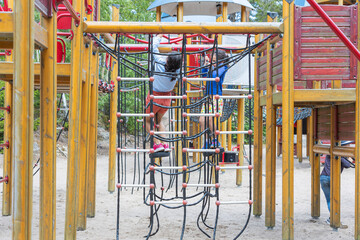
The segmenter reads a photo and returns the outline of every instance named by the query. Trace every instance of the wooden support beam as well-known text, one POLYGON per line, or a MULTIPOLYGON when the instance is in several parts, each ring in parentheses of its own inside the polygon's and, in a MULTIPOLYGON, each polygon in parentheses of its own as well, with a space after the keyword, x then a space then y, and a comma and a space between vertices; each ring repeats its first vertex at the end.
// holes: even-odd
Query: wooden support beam
POLYGON ((108 189, 109 192, 114 192, 115 190, 115 185, 116 165, 116 150, 117 142, 116 144, 117 128, 117 117, 116 115, 118 102, 117 104, 118 96, 117 98, 118 93, 116 77, 117 77, 118 73, 117 69, 118 69, 115 61, 113 61, 114 65, 114 68, 112 72, 111 79, 116 85, 113 92, 110 95, 110 123, 109 132, 110 136, 109 138, 110 142, 109 149, 109 158, 108 189))
POLYGON ((310 129, 309 125, 312 124, 310 117, 309 117, 307 118, 306 119, 307 122, 306 127, 307 125, 306 132, 307 130, 306 137, 306 156, 309 157, 310 153, 309 155, 310 149, 309 150, 310 144, 309 145, 310 138, 310 129))
POLYGON ((265 226, 272 229, 275 225, 275 205, 276 207, 275 199, 276 191, 275 193, 276 183, 276 113, 275 108, 272 101, 273 100, 272 95, 274 90, 271 79, 272 75, 271 72, 272 64, 272 49, 268 40, 266 44, 267 46, 266 56, 267 60, 267 80, 266 103, 266 111, 267 115, 266 120, 266 185, 265 208, 265 226))
MULTIPOLYGON (((168 23, 164 22, 160 23, 144 22, 121 22, 87 21, 83 22, 84 32, 91 33, 105 33, 116 32, 120 33, 147 34, 191 34, 195 33, 212 34, 234 34, 251 33, 255 34, 264 33, 283 33, 283 23, 263 23, 257 22, 217 23, 178 23, 174 22, 168 23)), ((184 17, 178 14, 178 20, 184 17)), ((178 6, 182 6, 180 2, 178 6)), ((178 8, 178 10, 182 8, 178 8)))
MULTIPOLYGON (((233 135, 229 134, 227 136, 227 150, 230 151, 232 150, 232 136, 233 135)), ((227 129, 228 131, 232 131, 232 116, 230 115, 227 121, 227 129)))
MULTIPOLYGON (((116 115, 117 109, 117 100, 118 90, 115 86, 114 92, 110 94, 110 112, 109 143, 109 158, 108 181, 108 191, 111 193, 115 191, 115 183, 116 167, 115 162, 116 164, 116 150, 117 142, 116 144, 117 128, 117 119, 116 115)), ((116 65, 116 61, 112 61, 113 65, 112 64, 113 69, 111 75, 111 81, 117 82, 116 78, 118 75, 118 66, 116 65)), ((119 9, 113 5, 112 10, 112 21, 119 21, 119 9)))
MULTIPOLYGON (((12 111, 4 113, 5 117, 4 128, 4 142, 9 141, 9 148, 4 148, 3 171, 3 176, 8 178, 8 182, 3 184, 2 208, 2 216, 10 216, 12 208, 12 180, 13 182, 12 175, 12 146, 13 141, 12 138, 12 111)), ((10 106, 10 109, 13 109, 12 99, 13 89, 13 84, 6 82, 5 85, 5 99, 4 106, 10 106)))
POLYGON ((82 78, 81 91, 81 112, 80 119, 81 117, 80 128, 80 155, 78 171, 78 195, 79 199, 78 201, 77 226, 77 230, 81 231, 86 229, 87 205, 87 190, 88 182, 87 184, 88 174, 88 141, 89 137, 90 117, 89 118, 90 110, 90 76, 89 72, 91 48, 88 44, 85 44, 83 59, 81 65, 82 78))
MULTIPOLYGON (((355 93, 355 89, 305 89, 307 90, 301 89, 295 89, 294 92, 294 104, 298 106, 302 106, 306 105, 311 106, 315 105, 326 104, 330 105, 334 103, 340 103, 355 102, 356 97, 355 93)), ((273 94, 273 101, 274 105, 278 106, 282 105, 282 92, 278 92, 273 94)), ((266 106, 266 96, 261 96, 260 101, 260 106, 266 106)))
POLYGON ((40 105, 40 139, 41 143, 40 152, 40 233, 40 239, 47 240, 56 240, 56 140, 57 106, 56 102, 57 98, 57 90, 56 86, 57 82, 57 73, 56 68, 57 64, 56 60, 57 52, 57 20, 55 16, 51 18, 43 18, 42 21, 47 30, 48 48, 43 50, 41 53, 41 70, 40 105))
POLYGON ((316 218, 320 217, 320 155, 314 152, 313 149, 314 143, 317 144, 318 140, 319 139, 314 139, 315 136, 314 131, 314 126, 316 126, 316 109, 309 118, 309 123, 308 128, 309 126, 309 153, 311 168, 311 217, 316 218))
POLYGON ((157 6, 159 7, 156 7, 156 22, 161 22, 161 14, 162 14, 161 10, 161 6, 157 6))
POLYGON ((303 156, 302 155, 302 129, 303 123, 302 125, 302 120, 298 120, 297 123, 297 154, 298 160, 301 164, 303 156))
MULTIPOLYGON (((238 103, 237 101, 238 107, 237 128, 239 131, 246 130, 244 129, 245 115, 245 103, 244 99, 238 99, 238 103)), ((244 165, 244 154, 243 150, 244 144, 244 135, 242 134, 238 134, 237 137, 237 146, 239 149, 239 165, 242 166, 244 165)), ((241 186, 242 184, 242 170, 240 169, 239 168, 236 172, 236 184, 237 186, 241 186)))
MULTIPOLYGON (((82 61, 82 57, 84 53, 83 44, 83 35, 82 24, 76 27, 73 20, 72 27, 74 33, 74 37, 72 41, 71 52, 71 66, 70 99, 69 127, 68 146, 67 180, 66 204, 65 217, 65 239, 76 239, 78 195, 77 188, 78 182, 78 167, 80 156, 80 122, 81 104, 80 97, 81 91, 82 70, 79 66, 82 61)), ((73 6, 76 12, 83 13, 83 2, 79 0, 73 0, 73 6)))
MULTIPOLYGON (((12 168, 13 164, 12 163, 12 131, 12 111, 6 112, 4 114, 5 121, 4 122, 4 141, 9 141, 9 148, 4 148, 3 169, 3 176, 8 176, 8 182, 3 185, 2 209, 2 215, 7 216, 11 215, 12 207, 12 168)), ((10 106, 10 109, 14 108, 12 102, 13 100, 13 86, 12 82, 5 82, 5 93, 4 106, 10 106)), ((12 55, 5 55, 5 62, 12 62, 12 55)), ((13 1, 8 1, 9 7, 13 8, 13 1)), ((14 67, 11 68, 14 70, 14 67)))
POLYGON ((177 6, 177 22, 183 22, 184 10, 184 6, 183 2, 179 2, 177 6))
POLYGON ((33 29, 34 9, 34 0, 16 0, 14 6, 15 19, 14 31, 15 35, 14 46, 14 58, 16 61, 14 67, 13 95, 12 122, 14 123, 12 144, 13 160, 13 213, 12 218, 13 224, 12 239, 31 239, 32 206, 33 178, 33 142, 34 90, 34 68, 33 64, 34 44, 34 33, 33 29))
POLYGON ((337 144, 337 107, 332 105, 331 110, 331 121, 330 141, 331 139, 330 148, 330 164, 331 168, 330 179, 331 184, 330 185, 330 226, 334 228, 340 228, 340 192, 341 184, 340 186, 341 166, 341 156, 340 158, 333 153, 334 148, 337 144))
MULTIPOLYGON (((262 119, 263 121, 262 114, 262 108, 260 105, 260 92, 257 87, 258 81, 257 65, 259 56, 258 53, 255 53, 254 70, 254 185, 253 190, 254 188, 253 201, 253 214, 256 216, 262 216, 262 144, 263 128, 262 119)), ((256 35, 255 37, 255 41, 258 42, 260 36, 256 35)))
MULTIPOLYGON (((360 167, 360 81, 356 81, 356 90, 355 113, 355 165, 360 167)), ((355 230, 354 237, 356 240, 360 240, 360 168, 356 166, 355 170, 355 230)), ((360 79, 360 69, 359 64, 358 62, 357 75, 357 79, 360 79)), ((358 17, 360 14, 360 10, 358 6, 358 17)), ((358 24, 358 33, 360 30, 360 24, 358 24)), ((358 40, 358 49, 360 49, 360 43, 358 40)), ((359 0, 356 0, 357 4, 359 5, 359 0)))
MULTIPOLYGON (((0 40, 1 38, 0 45, 0 49, 13 49, 14 45, 14 36, 15 28, 14 17, 15 13, 13 12, 0 12, 0 40)), ((47 30, 40 25, 34 21, 32 25, 33 29, 32 30, 34 34, 34 44, 35 44, 37 48, 41 48, 44 49, 48 47, 48 35, 47 30)))
POLYGON ((283 9, 284 31, 282 51, 283 55, 283 70, 282 74, 283 78, 282 101, 283 131, 283 144, 282 187, 282 239, 294 239, 294 158, 294 121, 294 62, 294 47, 293 49, 294 43, 294 1, 290 2, 283 0, 283 9))

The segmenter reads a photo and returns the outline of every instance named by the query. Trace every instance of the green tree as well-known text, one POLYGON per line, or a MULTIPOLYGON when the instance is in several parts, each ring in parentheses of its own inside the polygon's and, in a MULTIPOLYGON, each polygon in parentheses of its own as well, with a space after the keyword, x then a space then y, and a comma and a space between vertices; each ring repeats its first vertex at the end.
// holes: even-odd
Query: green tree
POLYGON ((250 0, 250 2, 253 6, 256 9, 250 13, 250 20, 256 22, 266 22, 267 20, 267 12, 275 12, 279 14, 278 17, 278 21, 282 21, 282 1, 278 0, 250 0))

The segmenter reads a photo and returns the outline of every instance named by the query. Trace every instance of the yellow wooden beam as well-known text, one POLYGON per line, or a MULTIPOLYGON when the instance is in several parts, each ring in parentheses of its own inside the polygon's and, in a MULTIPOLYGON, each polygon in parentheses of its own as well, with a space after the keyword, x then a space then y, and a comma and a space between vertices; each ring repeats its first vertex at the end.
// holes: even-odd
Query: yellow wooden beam
POLYGON ((303 123, 302 125, 302 120, 298 120, 297 123, 297 153, 298 161, 301 162, 302 162, 302 157, 303 159, 302 152, 302 129, 303 123))
POLYGON ((32 206, 33 174, 33 142, 34 90, 33 56, 34 52, 33 24, 34 14, 34 0, 16 0, 14 7, 15 17, 14 24, 15 35, 14 46, 14 59, 16 60, 14 68, 13 95, 14 104, 12 109, 13 113, 12 118, 14 124, 12 144, 13 158, 13 216, 13 224, 12 239, 31 239, 32 206))
POLYGON ((282 239, 294 239, 294 159, 293 161, 294 155, 294 121, 293 123, 294 115, 294 63, 293 59, 294 53, 294 30, 295 32, 294 23, 294 1, 290 2, 283 0, 283 8, 284 30, 282 51, 283 65, 283 74, 282 72, 283 80, 282 98, 283 134, 283 141, 282 190, 282 239))
POLYGON ((98 84, 97 86, 98 78, 99 67, 98 60, 98 52, 93 52, 90 61, 90 66, 92 75, 91 78, 91 96, 90 100, 91 104, 90 109, 90 134, 89 138, 90 144, 89 151, 90 149, 89 156, 89 179, 88 184, 89 188, 87 202, 87 217, 95 217, 96 187, 96 173, 97 151, 97 133, 98 111, 98 84))
POLYGON ((179 2, 177 6, 177 22, 183 22, 184 10, 184 6, 183 2, 179 2))
POLYGON ((114 68, 111 75, 111 79, 116 85, 113 92, 110 95, 110 120, 109 135, 110 133, 109 142, 110 140, 109 147, 109 162, 108 187, 108 191, 110 192, 114 192, 115 190, 115 186, 116 164, 116 150, 117 142, 116 144, 117 128, 117 119, 116 115, 118 104, 117 99, 118 101, 118 94, 117 83, 116 77, 118 76, 118 72, 117 70, 118 68, 115 61, 113 61, 115 67, 114 68))
POLYGON ((156 7, 156 22, 161 22, 161 14, 162 14, 161 10, 161 6, 157 6, 159 7, 156 7))
MULTIPOLYGON (((12 207, 12 165, 13 167, 12 160, 12 154, 13 156, 12 149, 12 111, 8 112, 5 112, 4 117, 5 118, 4 125, 4 141, 9 141, 9 148, 4 148, 3 169, 3 176, 8 176, 8 182, 3 185, 2 209, 2 215, 7 216, 11 215, 12 207)), ((12 102, 13 98, 13 84, 6 81, 5 86, 5 93, 4 106, 10 106, 10 109, 14 108, 12 102)), ((12 61, 12 56, 5 55, 5 61, 12 61)), ((8 6, 13 9, 13 1, 8 1, 8 6)))
POLYGON ((7 37, 12 36, 15 26, 14 21, 14 17, 15 13, 13 12, 0 12, 0 37, 7 37))
MULTIPOLYGON (((258 78, 257 67, 259 55, 255 52, 254 71, 254 188, 253 186, 254 191, 253 198, 254 198, 253 207, 253 214, 256 216, 262 216, 262 144, 263 128, 262 119, 263 121, 262 114, 262 108, 260 105, 260 92, 258 89, 258 78)), ((259 39, 259 35, 255 36, 256 43, 259 39)))
MULTIPOLYGON (((4 148, 3 171, 3 176, 8 178, 8 182, 3 184, 2 210, 2 215, 7 216, 11 215, 12 201, 12 180, 13 182, 12 175, 12 136, 12 111, 4 113, 5 120, 4 125, 4 142, 9 141, 9 148, 4 148)), ((13 89, 13 84, 6 82, 5 85, 5 99, 4 106, 10 106, 10 109, 13 109, 12 99, 13 89)), ((6 58, 11 58, 10 56, 6 58)))
POLYGON ((87 204, 87 186, 88 168, 87 163, 88 155, 88 133, 90 120, 89 116, 90 98, 90 74, 88 73, 90 64, 90 54, 91 48, 87 43, 85 46, 83 58, 81 66, 82 77, 81 92, 81 112, 80 119, 81 117, 80 128, 80 155, 78 171, 78 198, 79 196, 77 212, 78 210, 77 230, 86 230, 87 204))
POLYGON ((57 107, 56 103, 57 95, 57 91, 56 87, 57 81, 56 63, 57 49, 57 19, 54 17, 50 18, 43 18, 42 21, 46 28, 49 35, 45 38, 49 40, 47 44, 48 48, 43 50, 41 53, 41 69, 40 106, 40 139, 41 143, 40 152, 40 234, 40 239, 47 240, 56 239, 56 139, 57 107))
POLYGON ((267 115, 266 120, 266 186, 265 209, 265 226, 272 229, 275 225, 275 205, 276 207, 275 199, 276 191, 275 193, 276 185, 276 110, 273 104, 273 100, 272 95, 274 90, 271 81, 271 66, 272 58, 270 42, 268 41, 266 42, 267 48, 266 54, 267 62, 267 77, 266 84, 267 82, 266 101, 266 111, 267 115))
MULTIPOLYGON (((98 107, 98 90, 99 62, 99 56, 97 48, 96 49, 92 43, 92 53, 90 59, 90 67, 89 71, 91 79, 90 110, 90 118, 89 141, 89 169, 88 186, 87 209, 87 217, 95 217, 96 195, 96 174, 97 152, 97 141, 98 107)), ((99 18, 100 14, 99 8, 100 6, 100 1, 101 0, 97 1, 97 7, 92 4, 98 12, 93 11, 92 18, 96 13, 99 18)))
POLYGON ((314 152, 314 144, 317 144, 318 140, 319 139, 314 139, 314 127, 316 123, 315 124, 314 110, 311 116, 310 115, 309 126, 308 124, 309 130, 309 153, 311 168, 311 217, 316 218, 320 217, 320 155, 314 152))
MULTIPOLYGON (((71 52, 71 64, 70 101, 69 110, 70 108, 69 119, 68 153, 67 174, 67 186, 66 199, 65 222, 65 239, 76 239, 77 217, 77 207, 78 195, 77 190, 78 178, 77 174, 80 155, 80 122, 81 104, 80 98, 81 90, 82 70, 79 63, 83 61, 82 57, 84 53, 83 44, 83 33, 82 24, 76 27, 73 20, 72 27, 75 36, 72 41, 71 52)), ((76 12, 83 13, 83 1, 77 0, 73 0, 73 6, 76 12)))
MULTIPOLYGON (((3 48, 7 47, 7 49, 12 49, 13 47, 13 34, 15 29, 14 18, 14 12, 0 12, 0 49, 5 49, 3 48), (3 44, 6 45, 6 46, 3 46, 3 44)), ((48 41, 47 30, 42 27, 34 21, 32 25, 32 30, 34 34, 35 43, 37 47, 46 48, 47 48, 48 44, 48 41)))
POLYGON ((340 182, 341 166, 341 156, 340 158, 333 153, 334 148, 337 144, 336 139, 336 133, 337 115, 336 106, 331 106, 331 114, 330 141, 331 139, 330 148, 330 164, 331 168, 330 179, 331 182, 330 187, 330 226, 334 228, 340 228, 340 192, 341 186, 340 182))
MULTIPOLYGON (((245 116, 244 111, 245 113, 245 103, 244 99, 239 99, 238 101, 238 105, 237 130, 240 131, 246 130, 244 128, 245 116)), ((244 154, 243 150, 244 144, 244 134, 238 134, 237 137, 237 145, 239 148, 239 166, 243 166, 244 164, 244 154)), ((242 184, 242 170, 240 169, 239 168, 236 172, 236 184, 237 186, 241 186, 242 184)), ((231 131, 231 129, 228 130, 231 131)))
POLYGON ((249 22, 225 23, 221 22, 211 23, 194 23, 188 22, 184 23, 174 22, 169 23, 165 22, 158 23, 154 22, 120 22, 86 21, 88 22, 83 22, 84 32, 91 33, 108 33, 113 32, 124 33, 155 34, 159 33, 168 34, 190 34, 194 33, 215 34, 232 34, 251 33, 255 34, 264 33, 283 33, 283 27, 282 23, 271 23, 249 22))
MULTIPOLYGON (((305 90, 301 89, 297 89, 293 91, 294 93, 294 102, 296 105, 300 104, 304 104, 313 105, 326 103, 330 104, 335 103, 351 102, 355 102, 356 98, 355 89, 309 89, 305 90)), ((282 92, 278 92, 273 94, 273 101, 274 105, 282 105, 282 92)), ((260 96, 260 105, 265 107, 266 103, 266 96, 260 96)))

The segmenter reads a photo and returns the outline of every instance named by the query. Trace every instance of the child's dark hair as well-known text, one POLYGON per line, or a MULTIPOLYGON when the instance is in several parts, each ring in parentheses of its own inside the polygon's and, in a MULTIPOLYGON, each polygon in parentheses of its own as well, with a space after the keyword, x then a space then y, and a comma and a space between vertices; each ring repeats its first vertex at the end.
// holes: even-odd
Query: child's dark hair
MULTIPOLYGON (((167 58, 167 60, 165 66, 165 72, 175 73, 179 68, 180 70, 181 64, 181 59, 182 61, 181 55, 180 55, 176 52, 172 52, 167 58)), ((173 81, 177 78, 175 77, 174 77, 170 80, 173 81)))
MULTIPOLYGON (((217 58, 218 63, 222 63, 218 65, 228 65, 229 59, 227 59, 228 57, 225 51, 220 49, 218 49, 218 60, 217 58)), ((216 55, 216 51, 212 54, 214 54, 215 57, 216 55)))

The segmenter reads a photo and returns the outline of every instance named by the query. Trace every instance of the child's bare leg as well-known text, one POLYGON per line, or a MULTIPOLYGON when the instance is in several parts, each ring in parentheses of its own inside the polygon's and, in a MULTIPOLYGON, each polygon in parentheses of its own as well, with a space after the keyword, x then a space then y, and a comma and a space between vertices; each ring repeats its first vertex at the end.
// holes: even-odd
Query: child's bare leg
MULTIPOLYGON (((146 123, 146 130, 149 134, 150 133, 151 119, 150 117, 146 117, 145 119, 146 123)), ((159 144, 160 142, 158 139, 154 138, 154 142, 155 144, 159 144)))

